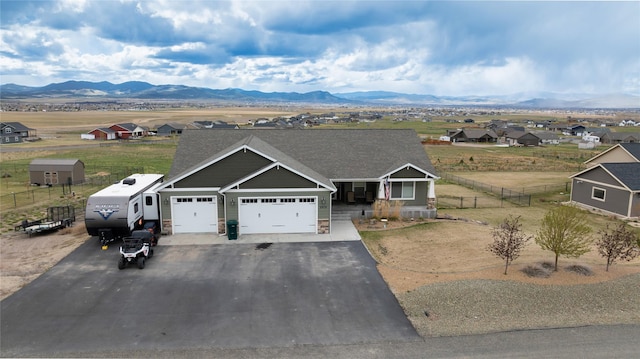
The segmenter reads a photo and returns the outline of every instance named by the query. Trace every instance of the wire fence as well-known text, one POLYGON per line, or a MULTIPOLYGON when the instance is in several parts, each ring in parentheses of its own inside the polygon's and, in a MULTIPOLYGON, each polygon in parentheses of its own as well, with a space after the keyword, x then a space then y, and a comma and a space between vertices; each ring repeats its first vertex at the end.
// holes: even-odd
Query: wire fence
POLYGON ((446 195, 444 196, 438 196, 436 200, 436 205, 438 209, 466 209, 489 208, 502 208, 506 206, 511 206, 515 204, 521 206, 530 206, 531 195, 521 195, 520 198, 512 198, 508 201, 504 198, 500 198, 496 196, 454 196, 446 195))
POLYGON ((9 209, 15 209, 40 203, 54 203, 66 198, 85 198, 99 190, 124 178, 133 173, 144 173, 144 168, 140 167, 132 168, 131 168, 108 169, 112 172, 102 176, 93 176, 86 178, 83 183, 70 185, 65 184, 46 186, 33 186, 24 191, 13 191, 9 193, 3 190, 0 196, 0 210, 5 211, 9 209))
POLYGON ((441 173, 441 178, 445 180, 474 190, 491 194, 495 200, 488 199, 484 197, 469 197, 441 196, 437 199, 438 203, 438 208, 496 208, 504 206, 504 201, 520 206, 531 206, 531 198, 533 194, 547 193, 555 191, 563 191, 567 194, 570 190, 570 182, 559 184, 543 185, 522 187, 517 189, 513 189, 484 183, 468 179, 448 173, 441 173))

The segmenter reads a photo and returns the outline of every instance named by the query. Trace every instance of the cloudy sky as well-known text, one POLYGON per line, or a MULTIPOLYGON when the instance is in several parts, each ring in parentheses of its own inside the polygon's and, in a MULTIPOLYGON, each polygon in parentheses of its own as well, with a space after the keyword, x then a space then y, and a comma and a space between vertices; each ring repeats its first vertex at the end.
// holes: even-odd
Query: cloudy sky
POLYGON ((604 94, 621 93, 640 95, 640 1, 617 2, 411 1, 361 1, 281 0, 263 1, 155 0, 63 0, 49 1, 1 0, 0 82, 34 86, 71 80, 122 82, 135 80, 158 84, 176 84, 220 89, 237 88, 248 90, 298 92, 325 90, 333 93, 380 90, 419 94, 450 95, 491 95, 540 92, 604 94))

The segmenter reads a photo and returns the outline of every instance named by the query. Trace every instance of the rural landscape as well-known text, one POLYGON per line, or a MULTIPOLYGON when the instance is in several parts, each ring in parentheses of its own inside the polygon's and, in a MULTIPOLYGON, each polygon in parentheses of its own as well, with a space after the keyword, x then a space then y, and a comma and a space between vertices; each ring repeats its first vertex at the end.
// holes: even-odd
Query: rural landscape
MULTIPOLYGON (((487 124, 497 120, 527 129, 541 122, 579 124, 590 128, 624 120, 640 122, 640 114, 633 111, 530 111, 499 109, 493 110, 465 108, 422 109, 378 108, 250 107, 228 107, 215 108, 176 108, 147 111, 6 111, 1 114, 3 123, 18 122, 37 131, 36 139, 2 147, 0 192, 1 212, 1 293, 3 300, 45 272, 77 247, 89 240, 82 219, 86 199, 94 192, 134 172, 168 173, 180 134, 110 141, 80 139, 82 134, 117 123, 134 123, 151 131, 164 124, 191 126, 198 121, 222 122, 249 129, 261 119, 274 123, 282 119, 305 119, 304 132, 326 128, 355 129, 413 129, 422 140, 424 148, 441 178, 436 184, 438 218, 393 218, 384 222, 376 218, 357 218, 353 221, 384 279, 418 332, 424 337, 460 335, 538 328, 583 326, 601 324, 640 324, 640 286, 640 259, 617 260, 607 269, 607 260, 598 253, 595 242, 604 230, 622 223, 637 239, 640 232, 638 219, 622 222, 608 213, 583 211, 590 231, 589 251, 579 255, 560 256, 558 270, 553 271, 554 253, 543 249, 533 239, 539 232, 546 214, 568 202, 571 189, 569 176, 586 169, 584 162, 611 147, 606 144, 579 149, 580 136, 561 134, 562 142, 552 145, 528 146, 502 146, 497 143, 449 142, 441 137, 461 129, 484 129, 487 124), (85 164, 86 182, 71 186, 35 187, 29 183, 28 163, 37 158, 78 158, 85 164), (519 231, 530 238, 506 273, 505 262, 487 249, 495 239, 494 230, 509 218, 518 218, 519 231), (77 220, 70 227, 48 234, 28 236, 18 230, 22 220, 42 219, 48 206, 73 206, 77 220), (487 187, 516 192, 524 198, 514 202, 487 187), (328 115, 345 120, 317 122, 328 115)), ((610 126, 611 131, 634 133, 639 128, 610 126)), ((291 128, 272 131, 296 131, 291 128)))

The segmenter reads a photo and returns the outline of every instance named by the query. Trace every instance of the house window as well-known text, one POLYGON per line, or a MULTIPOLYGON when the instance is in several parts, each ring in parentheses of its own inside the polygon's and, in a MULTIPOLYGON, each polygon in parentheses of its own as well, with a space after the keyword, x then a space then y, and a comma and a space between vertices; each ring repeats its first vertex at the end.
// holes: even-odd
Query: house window
POLYGON ((606 190, 601 188, 595 187, 593 187, 592 190, 592 199, 598 200, 601 201, 605 201, 606 195, 606 190))
POLYGON ((405 200, 414 199, 414 190, 415 182, 392 182, 391 185, 391 196, 390 194, 391 199, 400 200, 405 200))
POLYGON ((12 133, 12 129, 10 127, 6 127, 4 130, 5 133, 8 134, 12 133))

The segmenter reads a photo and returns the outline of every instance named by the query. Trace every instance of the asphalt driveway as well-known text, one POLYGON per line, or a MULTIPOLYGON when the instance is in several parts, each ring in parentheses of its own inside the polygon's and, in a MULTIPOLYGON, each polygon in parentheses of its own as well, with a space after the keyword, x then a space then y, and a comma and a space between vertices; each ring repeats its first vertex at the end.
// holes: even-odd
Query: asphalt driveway
POLYGON ((46 273, 21 290, 0 303, 1 326, 0 347, 2 356, 62 356, 66 353, 85 353, 111 351, 178 350, 182 348, 256 348, 413 341, 420 339, 375 267, 375 263, 361 242, 276 243, 263 250, 254 244, 159 246, 143 271, 131 266, 124 270, 117 270, 117 245, 102 252, 96 242, 89 240, 46 273))

